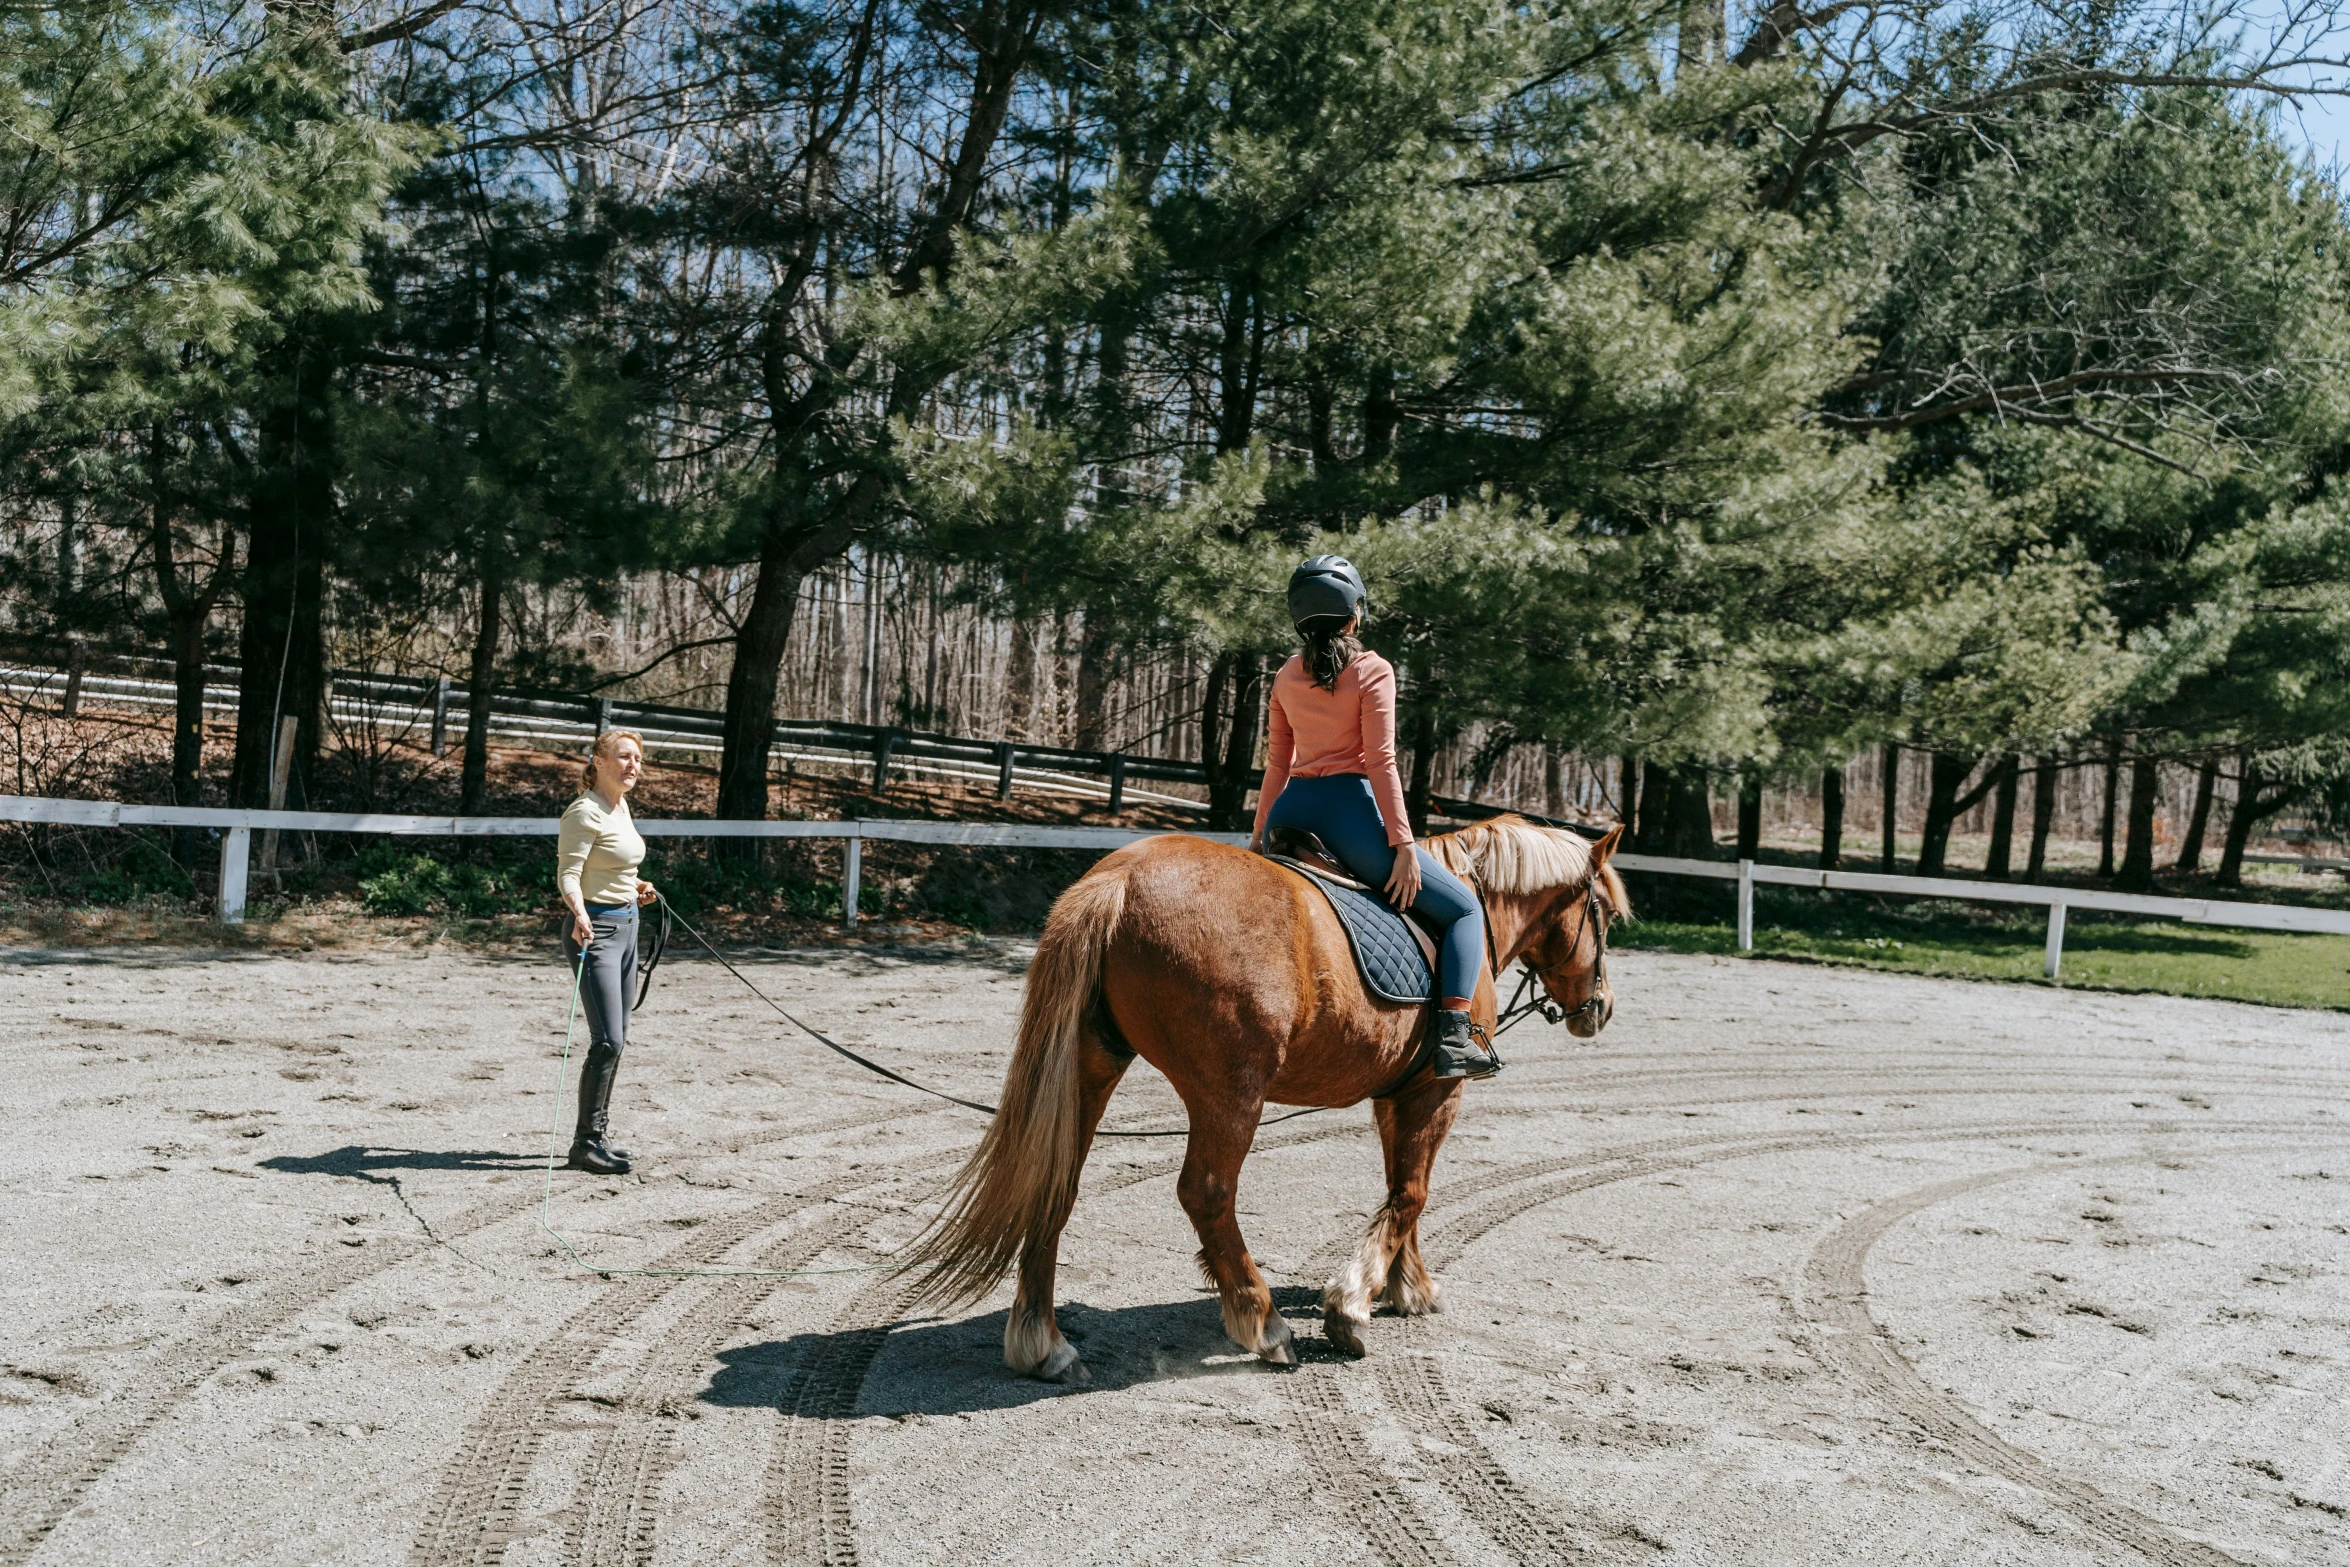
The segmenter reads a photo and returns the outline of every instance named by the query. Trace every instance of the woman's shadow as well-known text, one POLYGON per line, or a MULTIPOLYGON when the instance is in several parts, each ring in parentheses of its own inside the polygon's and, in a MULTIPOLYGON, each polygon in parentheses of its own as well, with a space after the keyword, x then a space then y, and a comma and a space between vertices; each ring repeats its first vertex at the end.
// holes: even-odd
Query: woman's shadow
MULTIPOLYGON (((1265 1374, 1270 1368, 1225 1338, 1215 1298, 1202 1298, 1104 1310, 1075 1302, 1056 1308, 1062 1332, 1085 1360, 1091 1381, 1074 1388, 1012 1374, 1002 1362, 1003 1310, 964 1320, 915 1319, 888 1327, 814 1332, 719 1351, 721 1366, 700 1399, 721 1407, 776 1408, 822 1418, 940 1416, 1013 1408, 1069 1394, 1113 1392, 1145 1383, 1215 1376, 1265 1374)), ((1286 1316, 1320 1318, 1319 1291, 1295 1287, 1274 1290, 1276 1305, 1286 1316)), ((1296 1340, 1302 1359, 1338 1358, 1316 1333, 1296 1340)))

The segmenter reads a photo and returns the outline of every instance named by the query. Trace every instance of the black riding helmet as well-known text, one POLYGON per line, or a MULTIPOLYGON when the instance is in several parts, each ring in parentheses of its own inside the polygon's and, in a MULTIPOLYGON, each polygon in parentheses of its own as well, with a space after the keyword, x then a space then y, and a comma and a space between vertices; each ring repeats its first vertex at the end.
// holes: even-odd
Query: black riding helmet
POLYGON ((1342 556, 1327 554, 1310 558, 1297 565, 1288 584, 1287 601, 1293 624, 1302 627, 1309 621, 1331 616, 1343 620, 1359 613, 1368 595, 1358 570, 1342 556))

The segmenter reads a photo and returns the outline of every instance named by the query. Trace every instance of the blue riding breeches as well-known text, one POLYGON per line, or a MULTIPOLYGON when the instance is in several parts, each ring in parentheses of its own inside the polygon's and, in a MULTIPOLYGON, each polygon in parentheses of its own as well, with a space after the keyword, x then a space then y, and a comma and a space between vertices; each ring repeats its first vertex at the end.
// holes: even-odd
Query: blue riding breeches
MULTIPOLYGON (((1314 832, 1350 874, 1382 893, 1393 868, 1395 849, 1388 844, 1386 828, 1367 779, 1361 773, 1290 778, 1269 814, 1266 828, 1289 827, 1314 832)), ((1439 997, 1471 997, 1484 963, 1484 928, 1481 907, 1471 890, 1423 849, 1416 849, 1423 884, 1411 911, 1438 936, 1437 991, 1439 997)))

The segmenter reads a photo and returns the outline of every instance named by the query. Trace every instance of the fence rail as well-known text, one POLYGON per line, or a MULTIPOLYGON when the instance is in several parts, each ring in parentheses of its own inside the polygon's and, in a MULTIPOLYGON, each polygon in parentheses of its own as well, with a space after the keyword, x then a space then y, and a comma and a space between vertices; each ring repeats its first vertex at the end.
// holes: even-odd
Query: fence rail
MULTIPOLYGON (((770 759, 864 767, 879 790, 896 771, 974 782, 994 782, 998 799, 1009 799, 1016 789, 1105 800, 1110 814, 1119 814, 1130 799, 1197 813, 1210 808, 1202 801, 1135 786, 1137 781, 1209 786, 1209 771, 1201 762, 828 720, 778 719, 774 725, 770 759)), ((506 741, 582 744, 610 727, 637 729, 653 749, 714 756, 723 749, 724 714, 714 710, 577 695, 496 692, 491 699, 490 733, 506 741)), ((448 743, 451 718, 461 727, 470 704, 470 690, 447 679, 335 671, 328 678, 328 711, 344 722, 396 722, 440 756, 448 743)), ((51 666, 22 658, 0 667, 0 689, 56 691, 69 716, 83 699, 154 708, 174 707, 177 691, 170 680, 92 671, 67 663, 51 666)), ((206 711, 235 712, 239 703, 233 680, 213 680, 206 685, 206 711)), ((1438 812, 1461 819, 1495 813, 1491 807, 1437 795, 1430 803, 1438 812)), ((106 661, 119 666, 170 666, 161 660, 110 654, 106 661)), ((1253 789, 1263 774, 1253 768, 1246 782, 1253 789)), ((234 666, 214 665, 214 671, 233 674, 234 666)))
MULTIPOLYGON (((224 924, 243 923, 249 883, 251 835, 258 830, 353 833, 430 837, 553 836, 559 831, 559 818, 367 814, 221 808, 153 806, 21 796, 0 796, 0 821, 107 828, 146 826, 218 830, 223 835, 215 916, 224 924)), ((843 821, 640 819, 634 824, 645 837, 681 837, 844 840, 843 918, 854 924, 861 889, 862 843, 868 840, 955 846, 1109 850, 1158 833, 1146 829, 865 819, 843 821)), ((1191 833, 1228 844, 1246 841, 1239 833, 1191 833)))
MULTIPOLYGON (((2151 916, 2220 927, 2350 935, 2350 912, 2241 901, 2177 898, 2065 887, 1921 877, 1620 853, 1612 863, 1625 870, 1735 882, 1737 947, 1751 951, 1754 944, 1754 887, 1763 884, 1976 902, 2039 905, 2049 909, 2043 973, 2058 977, 2069 909, 2151 916)), ((143 826, 210 829, 224 833, 216 915, 224 923, 242 923, 246 901, 251 835, 256 830, 358 833, 416 836, 554 836, 557 818, 360 814, 154 806, 22 796, 0 796, 0 821, 108 828, 143 826)), ((863 819, 844 821, 737 821, 654 819, 635 823, 645 837, 843 840, 843 919, 854 925, 861 887, 862 844, 867 840, 975 847, 1110 849, 1157 833, 1128 828, 863 819)), ((1246 841, 1239 833, 1201 833, 1193 835, 1234 844, 1246 841)))
MULTIPOLYGON (((769 755, 777 761, 814 761, 869 769, 876 788, 897 772, 995 784, 999 799, 1019 790, 1106 799, 1114 815, 1131 799, 1191 811, 1208 808, 1198 800, 1135 786, 1137 782, 1207 783, 1205 768, 1194 762, 1008 741, 989 741, 897 727, 785 718, 776 721, 769 755)), ((723 714, 715 711, 608 699, 500 693, 491 698, 490 733, 504 742, 583 744, 609 727, 637 729, 652 749, 712 756, 723 750, 723 714)), ((461 730, 470 701, 467 688, 442 680, 336 672, 329 679, 328 710, 344 723, 393 723, 439 756, 449 743, 452 717, 461 730)), ((63 671, 20 663, 0 666, 0 688, 55 693, 68 707, 91 701, 162 710, 176 705, 172 682, 129 675, 63 671)), ((204 705, 208 713, 237 711, 235 684, 216 680, 206 686, 204 705)))

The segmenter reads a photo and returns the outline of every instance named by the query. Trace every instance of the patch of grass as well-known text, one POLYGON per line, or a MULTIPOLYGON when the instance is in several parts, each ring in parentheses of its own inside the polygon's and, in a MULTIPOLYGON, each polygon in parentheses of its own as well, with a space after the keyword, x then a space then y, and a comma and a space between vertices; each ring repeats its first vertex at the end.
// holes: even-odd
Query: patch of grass
MULTIPOLYGON (((2041 983, 2046 929, 2044 910, 1758 887, 1754 957, 1937 975, 2041 983)), ((2060 986, 2231 999, 2273 1005, 2350 1010, 2350 937, 2228 930, 2075 911, 2068 919, 2060 986)), ((1732 922, 1705 918, 1691 898, 1674 898, 1653 917, 1620 925, 1614 941, 1623 948, 1738 956, 1732 922)), ((1725 883, 1714 900, 1727 916, 1730 894, 1725 883)))

